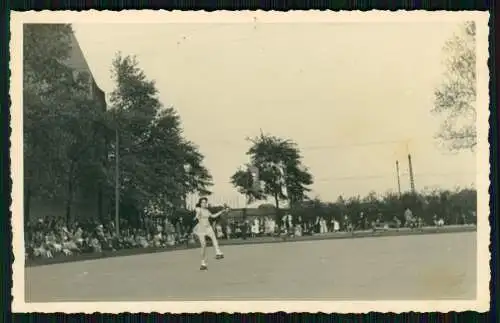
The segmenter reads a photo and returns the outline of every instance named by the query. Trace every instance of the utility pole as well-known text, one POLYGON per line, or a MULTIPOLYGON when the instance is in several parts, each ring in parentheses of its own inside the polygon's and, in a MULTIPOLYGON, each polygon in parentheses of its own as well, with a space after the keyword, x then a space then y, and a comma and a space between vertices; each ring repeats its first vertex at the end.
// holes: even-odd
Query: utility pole
POLYGON ((400 161, 396 160, 396 171, 397 179, 398 191, 400 198, 401 196, 401 190, 400 179, 399 162, 400 161))
POLYGON ((118 128, 117 126, 115 133, 115 222, 116 234, 118 235, 120 234, 119 223, 119 210, 120 190, 119 186, 120 184, 120 176, 119 161, 120 157, 119 140, 119 135, 118 128))
POLYGON ((414 193, 415 193, 415 189, 414 176, 412 162, 411 154, 408 154, 409 170, 410 182, 411 192, 414 193))

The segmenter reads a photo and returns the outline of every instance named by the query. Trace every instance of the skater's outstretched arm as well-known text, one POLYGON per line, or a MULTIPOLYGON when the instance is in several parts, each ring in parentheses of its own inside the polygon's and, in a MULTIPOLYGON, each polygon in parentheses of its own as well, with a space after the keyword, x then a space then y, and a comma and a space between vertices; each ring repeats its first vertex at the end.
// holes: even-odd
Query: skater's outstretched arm
POLYGON ((224 209, 214 214, 211 214, 211 217, 214 218, 218 217, 223 214, 229 211, 230 209, 229 207, 225 207, 224 209))

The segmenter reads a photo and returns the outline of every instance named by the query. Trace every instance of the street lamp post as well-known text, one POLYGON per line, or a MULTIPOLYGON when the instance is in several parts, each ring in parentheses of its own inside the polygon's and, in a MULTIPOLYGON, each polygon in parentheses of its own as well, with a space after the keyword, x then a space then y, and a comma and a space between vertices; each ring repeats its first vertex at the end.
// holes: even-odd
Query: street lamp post
POLYGON ((120 232, 119 225, 120 227, 119 220, 119 213, 120 187, 119 189, 120 181, 120 171, 119 164, 120 160, 119 143, 119 137, 118 126, 115 131, 115 223, 116 233, 118 236, 120 232))

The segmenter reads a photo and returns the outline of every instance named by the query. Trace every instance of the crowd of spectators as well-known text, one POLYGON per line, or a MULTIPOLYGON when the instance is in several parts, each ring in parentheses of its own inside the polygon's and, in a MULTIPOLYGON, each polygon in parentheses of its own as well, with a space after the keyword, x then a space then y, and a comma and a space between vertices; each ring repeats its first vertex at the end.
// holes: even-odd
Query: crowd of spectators
POLYGON ((25 230, 25 249, 26 257, 31 259, 40 257, 47 258, 51 258, 63 255, 69 256, 70 255, 84 253, 93 253, 105 251, 115 251, 123 249, 129 249, 172 246, 179 243, 183 240, 178 231, 172 225, 161 226, 159 225, 153 228, 133 228, 124 221, 120 225, 120 233, 118 233, 113 222, 105 223, 99 223, 92 221, 81 223, 76 222, 70 225, 66 225, 62 219, 54 219, 48 220, 40 219, 35 222, 27 223, 25 230))
MULTIPOLYGON (((87 253, 112 252, 125 249, 173 247, 177 245, 188 245, 196 243, 195 238, 191 233, 190 225, 184 223, 182 218, 178 219, 173 223, 166 218, 145 223, 139 228, 135 228, 125 221, 120 222, 120 229, 118 233, 113 222, 99 223, 94 221, 78 222, 67 225, 64 220, 55 218, 50 220, 39 219, 25 224, 25 254, 28 259, 49 258, 87 253)), ((413 216, 410 210, 406 211, 402 221, 396 217, 391 223, 385 222, 381 223, 379 218, 369 223, 362 213, 356 223, 352 223, 347 215, 338 219, 318 217, 305 221, 299 216, 294 218, 289 213, 276 220, 273 216, 264 217, 256 217, 238 221, 219 221, 212 223, 218 239, 250 239, 259 237, 298 236, 329 233, 342 231, 347 232, 366 230, 383 230, 404 226, 412 228, 418 228, 424 225, 421 219, 413 216)), ((441 226, 445 224, 441 218, 434 217, 434 222, 430 225, 441 226)))

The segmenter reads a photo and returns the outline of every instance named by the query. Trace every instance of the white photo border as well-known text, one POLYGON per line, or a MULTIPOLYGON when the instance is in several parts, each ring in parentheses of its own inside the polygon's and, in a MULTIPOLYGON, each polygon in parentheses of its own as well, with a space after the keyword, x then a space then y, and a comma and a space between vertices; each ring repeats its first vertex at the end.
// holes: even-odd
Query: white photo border
POLYGON ((86 11, 47 11, 11 12, 11 41, 10 45, 11 93, 12 106, 11 111, 11 145, 12 203, 11 207, 12 217, 14 262, 13 267, 12 312, 117 313, 130 312, 189 313, 212 312, 243 313, 256 312, 269 313, 281 311, 287 312, 366 313, 371 311, 400 313, 409 311, 422 312, 476 311, 485 313, 490 307, 490 246, 489 202, 490 171, 488 134, 489 130, 489 80, 488 57, 489 13, 478 11, 447 12, 443 11, 372 11, 368 12, 354 11, 300 11, 278 12, 250 11, 226 11, 204 12, 199 11, 129 10, 119 12, 90 10, 86 11), (23 229, 23 150, 22 69, 22 57, 23 23, 151 23, 256 23, 299 23, 356 22, 361 23, 427 21, 467 21, 476 21, 477 30, 477 132, 478 136, 477 153, 477 252, 477 299, 469 301, 439 301, 435 300, 417 301, 223 301, 130 302, 85 302, 29 303, 25 301, 25 273, 23 229))

